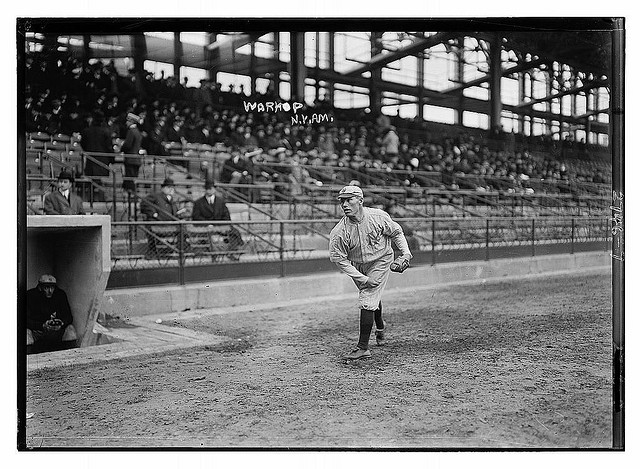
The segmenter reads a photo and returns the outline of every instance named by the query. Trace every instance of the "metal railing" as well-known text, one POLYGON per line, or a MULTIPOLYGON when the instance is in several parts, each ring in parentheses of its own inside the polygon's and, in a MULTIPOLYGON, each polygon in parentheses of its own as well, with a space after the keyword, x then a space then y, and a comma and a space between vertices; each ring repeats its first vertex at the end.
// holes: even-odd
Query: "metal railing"
MULTIPOLYGON (((385 185, 366 188, 372 199, 371 203, 383 206, 392 199, 401 209, 403 216, 444 216, 448 215, 473 217, 506 215, 511 216, 568 216, 585 214, 598 216, 607 209, 607 196, 603 194, 607 185, 601 184, 554 182, 531 180, 526 183, 539 188, 551 189, 549 193, 523 194, 515 192, 513 181, 486 176, 456 176, 451 180, 460 184, 461 189, 449 190, 437 188, 443 174, 417 171, 397 171, 367 170, 370 176, 376 175, 374 181, 385 185), (399 181, 408 174, 425 179, 424 185, 408 187, 399 185, 399 181), (495 186, 501 189, 482 192, 461 188, 474 186, 481 183, 495 186)), ((136 205, 120 188, 120 182, 128 181, 142 192, 156 188, 167 174, 167 169, 184 174, 189 180, 176 183, 186 188, 204 185, 203 173, 195 174, 186 167, 174 164, 173 158, 189 167, 191 162, 203 162, 203 158, 168 156, 107 154, 82 152, 82 168, 88 161, 106 171, 107 176, 84 176, 77 179, 77 185, 93 209, 94 201, 111 202, 110 212, 114 220, 118 219, 118 206, 122 204, 124 216, 130 220, 137 220, 136 205), (114 162, 121 162, 125 157, 140 159, 142 171, 142 178, 122 177, 120 168, 115 169, 95 158, 105 157, 114 162)), ((280 182, 260 184, 221 184, 232 197, 256 210, 262 210, 253 204, 287 202, 296 206, 295 211, 301 214, 309 213, 313 216, 330 217, 331 213, 319 206, 311 207, 306 205, 319 203, 324 197, 329 202, 333 201, 333 192, 338 190, 340 186, 359 173, 350 168, 299 165, 310 171, 329 171, 333 176, 340 175, 329 184, 299 184, 300 194, 294 194, 291 184, 280 182)), ((69 164, 52 156, 39 154, 40 168, 46 158, 52 174, 54 165, 67 169, 72 169, 69 164)), ((254 170, 262 169, 285 170, 293 165, 282 163, 259 163, 254 166, 254 170)), ((39 184, 41 192, 44 178, 29 176, 28 189, 34 183, 39 184)), ((212 175, 208 172, 214 166, 213 162, 207 168, 206 177, 212 175)), ((289 218, 297 218, 290 208, 289 218)))
MULTIPOLYGON (((285 264, 289 261, 317 259, 326 259, 328 255, 328 235, 338 219, 296 220, 270 220, 224 221, 112 222, 112 271, 133 270, 156 270, 164 268, 178 269, 178 284, 185 284, 185 271, 191 267, 204 266, 257 263, 277 263, 280 276, 286 276, 285 264)), ((578 245, 591 242, 601 242, 604 247, 609 239, 609 219, 605 217, 527 217, 447 218, 396 218, 403 227, 410 246, 417 259, 413 262, 435 264, 442 253, 462 250, 483 253, 479 256, 489 261, 494 250, 504 248, 525 250, 525 254, 535 255, 540 246, 555 245, 555 252, 574 253, 578 245)))

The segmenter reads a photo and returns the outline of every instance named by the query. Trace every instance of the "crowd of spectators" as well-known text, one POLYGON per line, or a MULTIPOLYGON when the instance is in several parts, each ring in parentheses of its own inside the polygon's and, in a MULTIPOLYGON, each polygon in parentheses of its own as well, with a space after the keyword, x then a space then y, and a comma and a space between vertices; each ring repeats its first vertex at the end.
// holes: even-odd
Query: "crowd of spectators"
MULTIPOLYGON (((140 149, 150 155, 169 156, 166 142, 203 144, 224 149, 230 157, 219 176, 222 182, 252 182, 249 169, 252 163, 289 163, 290 169, 284 176, 286 181, 301 184, 318 182, 303 169, 305 165, 347 168, 364 175, 370 170, 396 171, 401 176, 398 185, 421 186, 421 179, 416 177, 416 171, 440 173, 443 186, 451 188, 460 187, 471 175, 472 186, 479 190, 497 188, 494 181, 505 180, 512 187, 528 188, 527 181, 541 179, 554 182, 570 181, 611 183, 610 172, 591 162, 562 161, 543 154, 535 154, 524 148, 491 149, 486 140, 462 131, 449 135, 431 133, 425 121, 375 116, 363 110, 340 110, 321 99, 305 111, 330 114, 334 122, 308 125, 293 125, 290 112, 275 113, 246 111, 242 101, 279 101, 270 88, 263 94, 249 95, 243 86, 224 88, 212 80, 201 80, 199 87, 190 87, 186 77, 181 84, 174 76, 154 78, 152 73, 131 70, 125 75, 119 74, 112 62, 83 63, 72 57, 49 58, 31 54, 26 60, 26 130, 78 135, 96 123, 108 129, 114 139, 126 140, 133 115, 142 136, 140 149)), ((283 177, 282 173, 260 171, 258 180, 272 180, 283 177)))

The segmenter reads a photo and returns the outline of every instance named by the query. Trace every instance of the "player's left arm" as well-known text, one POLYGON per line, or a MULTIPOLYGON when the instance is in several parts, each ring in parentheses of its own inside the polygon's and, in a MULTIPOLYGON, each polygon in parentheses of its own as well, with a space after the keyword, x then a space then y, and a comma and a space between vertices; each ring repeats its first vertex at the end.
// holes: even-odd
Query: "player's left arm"
POLYGON ((401 254, 398 259, 402 258, 408 261, 413 257, 408 246, 408 244, 401 225, 392 220, 390 216, 387 213, 384 219, 384 224, 383 233, 387 236, 391 238, 393 242, 400 252, 401 254))

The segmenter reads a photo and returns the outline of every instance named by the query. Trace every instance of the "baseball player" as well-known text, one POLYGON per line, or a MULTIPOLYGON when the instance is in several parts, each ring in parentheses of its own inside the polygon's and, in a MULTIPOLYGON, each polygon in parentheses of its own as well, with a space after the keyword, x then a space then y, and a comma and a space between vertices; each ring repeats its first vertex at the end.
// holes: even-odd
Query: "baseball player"
POLYGON ((374 321, 376 325, 376 340, 378 345, 384 345, 384 325, 381 298, 391 270, 401 273, 409 266, 409 261, 412 257, 401 226, 392 220, 390 216, 382 210, 363 206, 363 192, 359 186, 349 185, 341 189, 338 195, 338 199, 345 215, 330 232, 329 253, 330 261, 338 265, 341 271, 350 276, 359 290, 360 322, 359 341, 355 350, 344 357, 348 359, 366 358, 371 356, 368 346, 369 339, 374 321), (402 254, 394 261, 392 241, 402 254))

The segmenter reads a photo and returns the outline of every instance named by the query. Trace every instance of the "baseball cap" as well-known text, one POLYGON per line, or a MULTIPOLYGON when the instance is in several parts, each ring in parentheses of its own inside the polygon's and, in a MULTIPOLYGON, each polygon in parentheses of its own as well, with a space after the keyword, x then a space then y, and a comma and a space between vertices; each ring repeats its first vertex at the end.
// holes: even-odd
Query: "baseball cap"
POLYGON ((353 185, 348 185, 341 189, 337 197, 338 199, 349 198, 356 196, 363 198, 363 192, 361 188, 357 186, 353 185))
POLYGON ((56 285, 57 281, 56 282, 56 278, 49 274, 43 274, 39 279, 38 283, 42 285, 56 285))

